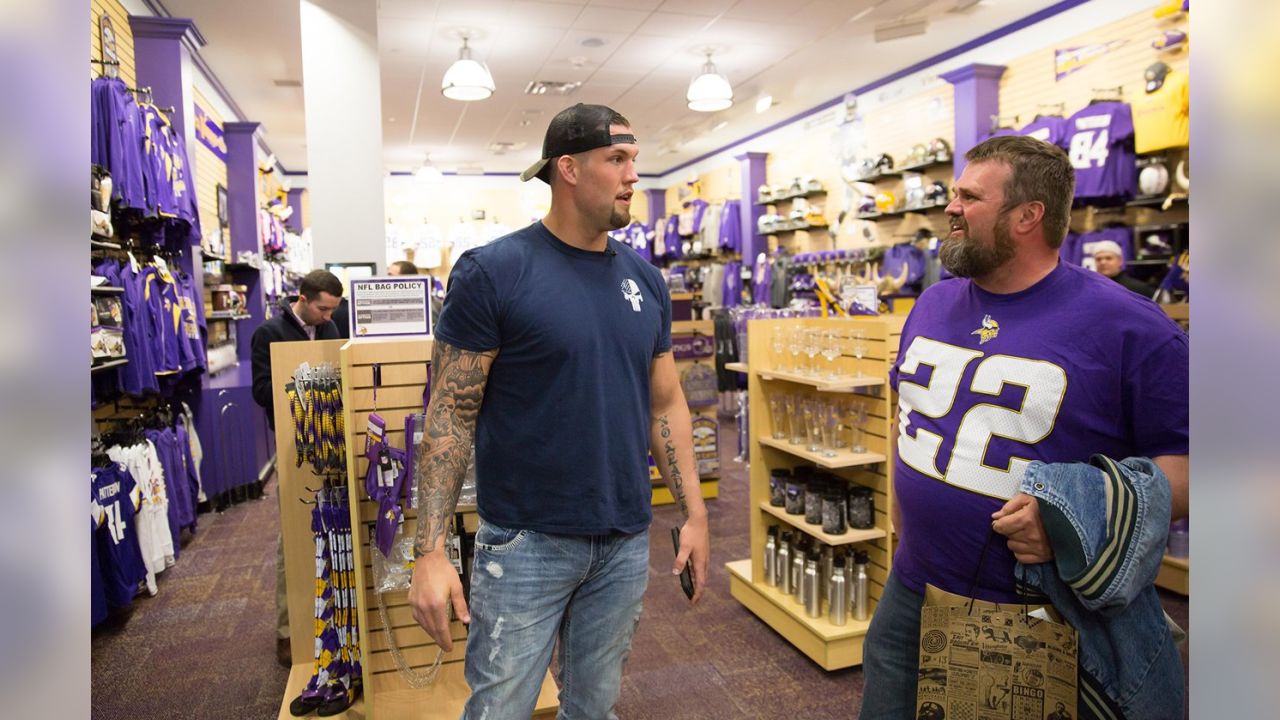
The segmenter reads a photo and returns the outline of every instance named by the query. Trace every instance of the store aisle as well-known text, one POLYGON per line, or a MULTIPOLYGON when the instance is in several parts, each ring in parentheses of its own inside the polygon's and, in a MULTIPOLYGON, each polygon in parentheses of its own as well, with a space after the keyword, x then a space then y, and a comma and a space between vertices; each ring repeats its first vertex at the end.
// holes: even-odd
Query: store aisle
POLYGON ((158 576, 159 594, 135 599, 133 614, 123 626, 98 628, 92 638, 92 717, 96 720, 199 720, 218 718, 275 719, 289 672, 275 662, 274 597, 276 542, 278 514, 274 479, 269 482, 262 499, 243 502, 222 513, 199 515, 199 532, 183 546, 178 564, 158 576))
MULTIPOLYGON (((273 480, 262 500, 237 505, 221 515, 202 515, 200 532, 183 549, 180 562, 161 576, 158 596, 138 598, 132 618, 121 628, 96 631, 93 640, 93 717, 97 720, 210 720, 228 718, 275 719, 288 674, 274 661, 274 550, 277 510, 273 480)), ((721 430, 723 468, 719 498, 709 503, 713 550, 710 591, 696 609, 689 609, 676 578, 668 574, 672 557, 669 530, 680 514, 674 506, 655 508, 651 545, 651 575, 643 614, 626 668, 617 712, 622 720, 771 720, 777 718, 855 718, 861 695, 861 669, 825 672, 730 597, 724 562, 749 556, 746 466, 732 461, 735 430, 728 422, 721 430)), ((1163 592, 1167 612, 1187 628, 1187 599, 1163 592)))

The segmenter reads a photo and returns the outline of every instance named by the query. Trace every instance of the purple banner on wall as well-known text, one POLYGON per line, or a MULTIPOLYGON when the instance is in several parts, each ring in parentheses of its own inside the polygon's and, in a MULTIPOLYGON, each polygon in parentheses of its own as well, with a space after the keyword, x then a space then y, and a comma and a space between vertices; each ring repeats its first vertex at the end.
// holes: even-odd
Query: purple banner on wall
POLYGON ((1071 74, 1085 67, 1112 50, 1126 43, 1128 39, 1118 39, 1108 42, 1091 44, 1083 46, 1055 50, 1055 81, 1059 81, 1071 74))
POLYGON ((208 114, 205 110, 197 104, 193 104, 195 120, 194 127, 195 134, 199 141, 211 151, 220 159, 225 162, 227 158, 227 146, 223 130, 208 114))

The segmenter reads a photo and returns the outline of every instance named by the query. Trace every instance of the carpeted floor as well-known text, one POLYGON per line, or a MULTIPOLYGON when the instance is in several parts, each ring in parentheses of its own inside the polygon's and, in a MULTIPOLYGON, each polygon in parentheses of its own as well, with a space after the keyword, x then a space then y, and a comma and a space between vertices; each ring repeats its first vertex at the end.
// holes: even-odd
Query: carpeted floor
MULTIPOLYGON (((201 516, 199 533, 185 544, 178 564, 160 576, 158 596, 138 598, 131 618, 94 632, 92 644, 93 717, 105 720, 274 719, 288 675, 274 660, 274 574, 277 507, 272 482, 264 499, 234 506, 222 514, 201 516)), ((746 467, 732 461, 735 432, 722 427, 722 475, 719 499, 709 503, 713 548, 710 592, 696 609, 690 609, 670 568, 672 556, 669 529, 678 519, 675 506, 655 508, 651 547, 651 576, 643 615, 626 669, 616 713, 624 720, 687 720, 856 718, 862 686, 861 669, 825 672, 730 597, 725 562, 749 556, 746 467)), ((1187 598, 1163 592, 1166 610, 1187 629, 1187 598)))

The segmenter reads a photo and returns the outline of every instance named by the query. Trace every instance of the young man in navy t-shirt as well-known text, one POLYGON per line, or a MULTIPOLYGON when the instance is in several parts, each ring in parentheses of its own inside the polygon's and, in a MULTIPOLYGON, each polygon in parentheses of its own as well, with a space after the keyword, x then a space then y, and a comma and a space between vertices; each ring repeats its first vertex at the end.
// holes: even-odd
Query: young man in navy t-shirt
POLYGON ((1036 499, 1018 491, 1029 462, 1086 462, 1096 452, 1115 458, 1151 457, 1171 483, 1173 519, 1188 515, 1188 337, 1154 303, 1085 268, 1060 262, 1058 249, 1067 233, 1074 183, 1073 165, 1062 149, 1028 136, 991 138, 970 150, 948 212, 951 230, 938 256, 955 278, 934 284, 920 296, 905 324, 891 381, 900 396, 896 444, 894 526, 899 536, 893 567, 869 628, 864 651, 863 720, 915 716, 920 617, 925 585, 993 602, 1016 603, 1014 565, 1047 562, 1053 558, 1036 499))
POLYGON ((620 689, 622 665, 639 617, 648 575, 648 527, 652 519, 647 454, 650 449, 685 518, 673 574, 691 564, 696 603, 706 583, 709 555, 707 516, 696 475, 690 417, 671 355, 671 303, 660 272, 607 232, 628 226, 638 147, 627 120, 608 107, 578 104, 559 113, 547 129, 542 156, 521 178, 538 178, 552 186, 551 210, 543 220, 462 255, 453 268, 434 341, 432 394, 417 473, 419 518, 410 599, 415 618, 444 649, 452 648, 447 603, 470 628, 464 676, 472 691, 463 717, 529 718, 558 639, 561 718, 610 717, 620 689), (479 526, 469 607, 443 545, 474 439, 479 526))

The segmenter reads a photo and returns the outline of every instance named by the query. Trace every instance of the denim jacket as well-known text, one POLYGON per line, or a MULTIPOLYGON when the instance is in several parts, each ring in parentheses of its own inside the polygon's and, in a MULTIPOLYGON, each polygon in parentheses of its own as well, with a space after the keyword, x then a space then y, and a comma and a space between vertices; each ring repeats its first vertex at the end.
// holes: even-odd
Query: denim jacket
POLYGON ((1161 564, 1171 516, 1171 491, 1165 474, 1147 458, 1129 458, 1119 462, 1098 454, 1088 463, 1030 463, 1019 490, 1038 499, 1041 517, 1055 556, 1053 562, 1016 566, 1020 581, 1046 596, 1079 635, 1079 713, 1081 717, 1166 720, 1183 717, 1184 681, 1181 661, 1153 583, 1161 564))

